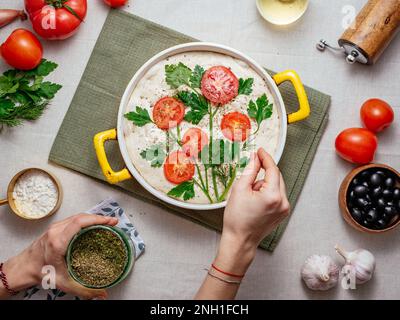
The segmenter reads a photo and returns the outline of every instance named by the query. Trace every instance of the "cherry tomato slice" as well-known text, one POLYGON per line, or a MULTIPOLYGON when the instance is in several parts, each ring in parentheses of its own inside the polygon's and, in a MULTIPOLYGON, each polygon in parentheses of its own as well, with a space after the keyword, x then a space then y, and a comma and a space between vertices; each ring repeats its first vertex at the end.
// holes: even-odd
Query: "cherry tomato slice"
POLYGON ((194 176, 195 172, 195 167, 190 158, 182 151, 173 151, 166 159, 164 165, 164 174, 167 180, 172 183, 177 184, 190 180, 194 176))
POLYGON ((225 115, 224 116, 221 122, 221 129, 224 136, 228 139, 232 141, 245 141, 248 137, 251 129, 251 125, 249 117, 239 112, 232 112, 225 115))
POLYGON ((389 127, 394 120, 394 112, 390 105, 384 101, 379 99, 370 99, 365 102, 361 108, 360 113, 362 121, 365 127, 370 130, 376 133, 382 131, 386 128, 389 127))
POLYGON ((176 99, 172 97, 165 97, 157 101, 153 109, 153 119, 155 123, 160 129, 165 130, 175 127, 181 123, 184 117, 185 111, 185 107, 183 103, 176 99))
POLYGON ((198 128, 191 128, 187 130, 182 139, 182 144, 183 144, 182 148, 186 155, 190 157, 197 157, 200 151, 207 145, 208 145, 209 141, 207 134, 205 132, 198 128))
POLYGON ((210 101, 215 104, 219 104, 223 105, 228 103, 238 95, 239 82, 236 76, 232 72, 231 70, 223 66, 214 66, 207 70, 204 74, 202 78, 201 85, 201 90, 204 96, 210 101))

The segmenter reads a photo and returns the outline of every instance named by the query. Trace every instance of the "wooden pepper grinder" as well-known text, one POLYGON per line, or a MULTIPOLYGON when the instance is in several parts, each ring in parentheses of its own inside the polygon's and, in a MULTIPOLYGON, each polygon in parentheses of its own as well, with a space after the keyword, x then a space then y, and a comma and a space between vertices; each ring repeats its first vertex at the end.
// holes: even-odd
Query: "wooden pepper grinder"
POLYGON ((371 65, 376 62, 395 36, 399 30, 400 22, 400 0, 369 0, 357 16, 354 24, 345 31, 338 41, 340 48, 331 47, 324 39, 317 44, 317 48, 322 51, 327 47, 336 50, 342 50, 346 55, 346 61, 352 64, 356 62, 371 65))

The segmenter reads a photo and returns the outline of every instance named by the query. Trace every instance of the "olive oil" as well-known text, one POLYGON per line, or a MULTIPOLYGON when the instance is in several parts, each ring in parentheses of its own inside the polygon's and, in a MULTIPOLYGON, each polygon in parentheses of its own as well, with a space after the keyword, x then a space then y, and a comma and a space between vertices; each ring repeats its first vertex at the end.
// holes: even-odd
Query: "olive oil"
POLYGON ((300 18, 304 13, 308 6, 309 0, 257 0, 257 5, 260 12, 263 17, 268 21, 276 25, 286 25, 294 22, 300 18))

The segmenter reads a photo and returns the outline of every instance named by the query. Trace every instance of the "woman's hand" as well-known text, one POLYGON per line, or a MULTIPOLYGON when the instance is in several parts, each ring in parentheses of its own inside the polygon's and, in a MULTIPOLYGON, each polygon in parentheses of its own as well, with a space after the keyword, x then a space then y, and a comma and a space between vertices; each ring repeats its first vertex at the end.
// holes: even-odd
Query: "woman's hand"
MULTIPOLYGON (((260 149, 252 155, 249 164, 244 171, 240 179, 235 182, 225 210, 222 236, 218 252, 213 264, 226 273, 237 275, 244 275, 254 258, 257 248, 261 241, 277 227, 280 222, 288 216, 290 208, 282 175, 270 155, 264 149, 260 149), (265 175, 263 179, 256 181, 258 175, 261 169, 265 169, 265 175)), ((235 297, 238 289, 237 285, 226 283, 215 278, 208 276, 196 297, 200 299, 230 299, 235 297)), ((214 269, 213 274, 228 280, 236 280, 214 269)))
MULTIPOLYGON (((105 290, 97 290, 85 288, 76 282, 69 276, 65 260, 65 256, 68 245, 73 236, 83 228, 98 224, 114 226, 119 221, 115 218, 102 216, 91 214, 79 214, 54 224, 38 239, 29 247, 19 255, 7 261, 4 265, 3 270, 7 277, 10 288, 17 291, 36 285, 41 285, 43 275, 42 270, 43 266, 54 266, 56 273, 55 278, 56 282, 55 284, 58 289, 86 299, 92 299, 94 298, 105 299, 107 295, 105 290)), ((5 295, 0 293, 0 298, 5 295)))

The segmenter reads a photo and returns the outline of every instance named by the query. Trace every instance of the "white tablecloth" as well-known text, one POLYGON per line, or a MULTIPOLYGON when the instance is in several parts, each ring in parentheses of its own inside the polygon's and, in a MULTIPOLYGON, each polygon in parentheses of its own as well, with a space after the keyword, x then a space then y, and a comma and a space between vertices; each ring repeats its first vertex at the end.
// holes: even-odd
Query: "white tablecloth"
MULTIPOLYGON (((342 32, 343 5, 353 4, 358 10, 365 1, 361 0, 311 1, 309 9, 303 18, 294 25, 284 28, 273 27, 259 17, 254 0, 130 0, 130 4, 125 10, 205 41, 223 43, 247 53, 263 65, 277 71, 293 68, 298 71, 305 83, 331 95, 332 99, 329 124, 313 163, 310 173, 288 227, 279 245, 273 254, 260 250, 240 290, 238 299, 305 299, 312 298, 335 299, 357 299, 400 298, 400 281, 397 273, 400 259, 400 230, 377 236, 363 234, 350 228, 341 217, 337 203, 337 190, 343 178, 352 167, 334 154, 334 138, 344 128, 360 125, 359 109, 363 101, 372 97, 380 97, 392 104, 396 113, 396 125, 379 136, 379 148, 376 161, 389 164, 400 170, 400 56, 400 38, 396 39, 376 66, 348 65, 342 59, 327 52, 323 54, 315 50, 315 43, 322 37, 335 42, 342 32), (306 257, 315 253, 335 255, 333 247, 337 243, 350 249, 363 247, 373 252, 377 259, 377 270, 373 280, 354 291, 347 291, 340 287, 325 293, 314 293, 305 288, 299 277, 299 270, 306 257)), ((75 213, 87 210, 102 199, 113 197, 124 207, 146 242, 146 253, 138 262, 131 277, 123 284, 109 291, 111 299, 188 299, 193 297, 205 275, 203 268, 209 265, 217 249, 219 238, 218 234, 145 203, 80 174, 47 163, 49 151, 84 70, 109 9, 99 0, 89 0, 88 15, 78 34, 69 40, 58 42, 44 42, 45 57, 60 64, 50 79, 62 83, 64 87, 41 119, 18 128, 7 130, 0 134, 0 176, 1 196, 5 196, 6 187, 13 174, 26 167, 40 167, 52 170, 60 179, 65 191, 65 198, 61 210, 52 218, 36 223, 22 221, 10 213, 7 207, 0 208, 0 261, 20 251, 45 230, 51 222, 65 218, 75 213)), ((15 27, 31 28, 29 23, 18 22, 0 30, 1 43, 15 27)), ((1 0, 1 7, 17 8, 23 5, 23 0, 1 0)), ((8 67, 0 61, 0 72, 8 67)))

